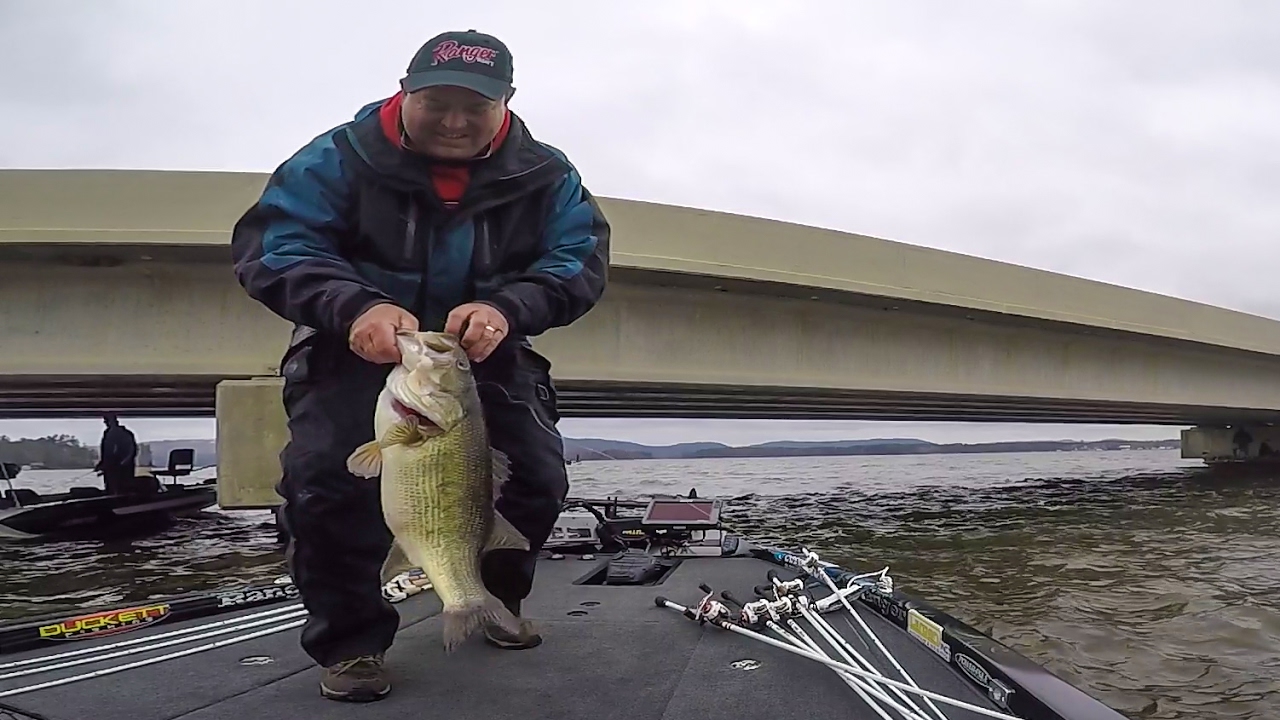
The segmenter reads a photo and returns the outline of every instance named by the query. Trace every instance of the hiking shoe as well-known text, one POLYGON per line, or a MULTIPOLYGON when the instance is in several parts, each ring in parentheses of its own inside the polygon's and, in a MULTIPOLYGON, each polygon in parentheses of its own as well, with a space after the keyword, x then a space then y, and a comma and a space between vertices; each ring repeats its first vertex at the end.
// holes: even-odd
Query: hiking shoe
MULTIPOLYGON (((485 639, 489 644, 504 649, 526 649, 536 647, 542 643, 542 637, 536 630, 532 622, 526 619, 520 619, 520 625, 519 632, 514 634, 499 626, 487 623, 484 628, 485 639)), ((504 603, 516 617, 520 618, 520 601, 512 603, 504 603)))
POLYGON ((390 684, 383 667, 383 655, 363 656, 340 662, 325 668, 320 684, 322 696, 329 699, 353 702, 369 702, 381 699, 390 692, 390 684))

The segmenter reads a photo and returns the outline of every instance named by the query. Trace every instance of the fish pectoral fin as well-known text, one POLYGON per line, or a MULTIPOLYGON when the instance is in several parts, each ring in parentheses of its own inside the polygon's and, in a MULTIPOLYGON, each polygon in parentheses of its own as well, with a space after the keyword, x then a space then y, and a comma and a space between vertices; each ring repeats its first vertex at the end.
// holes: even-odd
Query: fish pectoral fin
POLYGON ((494 511, 493 522, 489 537, 482 552, 487 552, 500 549, 529 550, 530 546, 529 542, 521 532, 517 529, 499 512, 494 511))
POLYGON ((408 445, 418 440, 423 433, 417 418, 412 416, 396 422, 390 427, 380 442, 380 446, 385 448, 397 445, 408 445))
POLYGON ((428 418, 412 415, 392 425, 382 442, 384 447, 396 444, 412 445, 437 436, 444 434, 444 430, 428 418))
POLYGON ((419 440, 423 440, 437 437, 444 434, 444 430, 437 424, 429 420, 425 420, 419 424, 418 429, 419 440))
POLYGON ((347 460, 347 468, 349 472, 358 477, 367 478, 375 478, 381 474, 382 462, 381 447, 376 440, 362 444, 354 450, 347 460))
POLYGON ((494 448, 491 448, 491 469, 493 488, 493 493, 495 498, 501 494, 501 489, 510 477, 510 462, 508 456, 504 453, 494 448))
POLYGON ((399 542, 393 542, 381 569, 381 583, 386 584, 400 574, 417 568, 416 564, 411 561, 399 542))

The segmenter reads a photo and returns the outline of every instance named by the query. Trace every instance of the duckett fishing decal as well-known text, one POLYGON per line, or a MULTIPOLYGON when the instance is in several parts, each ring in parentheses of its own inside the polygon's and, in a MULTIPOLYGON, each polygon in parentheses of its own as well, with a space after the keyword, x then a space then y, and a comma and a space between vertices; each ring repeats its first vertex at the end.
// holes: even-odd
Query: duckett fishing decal
POLYGON ((170 614, 170 606, 166 603, 100 612, 84 615, 39 627, 38 632, 41 639, 58 640, 76 640, 125 632, 154 623, 170 614))

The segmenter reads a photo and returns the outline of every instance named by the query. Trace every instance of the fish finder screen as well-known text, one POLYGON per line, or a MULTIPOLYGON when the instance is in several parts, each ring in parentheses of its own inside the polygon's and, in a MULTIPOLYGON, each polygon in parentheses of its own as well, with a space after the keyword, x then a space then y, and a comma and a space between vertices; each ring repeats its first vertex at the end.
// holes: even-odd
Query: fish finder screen
POLYGON ((713 501, 669 501, 653 500, 650 504, 641 523, 650 524, 693 525, 715 525, 718 521, 718 505, 713 501))

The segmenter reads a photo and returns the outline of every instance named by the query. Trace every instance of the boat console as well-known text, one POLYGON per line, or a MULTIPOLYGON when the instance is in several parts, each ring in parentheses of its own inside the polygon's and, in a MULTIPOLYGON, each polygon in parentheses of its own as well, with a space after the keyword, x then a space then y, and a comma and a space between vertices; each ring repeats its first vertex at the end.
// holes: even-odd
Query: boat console
POLYGON ((739 552, 739 538, 723 529, 720 518, 723 500, 700 498, 693 492, 690 497, 656 497, 645 501, 609 500, 569 500, 543 549, 551 560, 563 560, 568 554, 592 562, 597 552, 612 554, 579 578, 574 584, 599 585, 657 585, 678 566, 682 559, 700 557, 707 558, 732 556, 739 552), (625 517, 619 511, 624 509, 642 511, 625 517))
POLYGON ((731 555, 737 544, 723 527, 720 518, 723 501, 719 499, 704 499, 695 497, 658 497, 646 501, 608 500, 568 500, 544 548, 559 553, 586 553, 618 551, 628 548, 641 548, 661 555, 679 557, 731 555), (639 515, 623 516, 618 513, 620 509, 644 510, 639 515))

